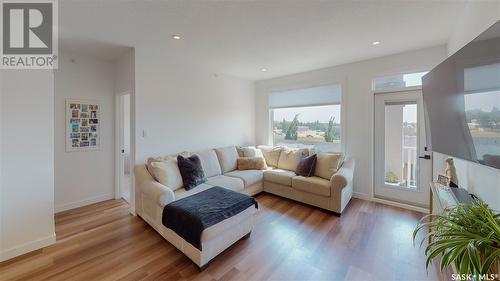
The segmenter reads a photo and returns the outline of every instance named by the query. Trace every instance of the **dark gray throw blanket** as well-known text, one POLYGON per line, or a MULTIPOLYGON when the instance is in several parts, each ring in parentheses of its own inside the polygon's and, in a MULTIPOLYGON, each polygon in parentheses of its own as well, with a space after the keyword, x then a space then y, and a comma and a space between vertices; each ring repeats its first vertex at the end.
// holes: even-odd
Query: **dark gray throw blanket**
POLYGON ((243 211, 254 204, 257 209, 259 204, 253 197, 216 186, 201 192, 173 202, 165 206, 163 212, 162 222, 164 226, 172 230, 185 240, 201 251, 201 237, 203 230, 235 215, 243 211))

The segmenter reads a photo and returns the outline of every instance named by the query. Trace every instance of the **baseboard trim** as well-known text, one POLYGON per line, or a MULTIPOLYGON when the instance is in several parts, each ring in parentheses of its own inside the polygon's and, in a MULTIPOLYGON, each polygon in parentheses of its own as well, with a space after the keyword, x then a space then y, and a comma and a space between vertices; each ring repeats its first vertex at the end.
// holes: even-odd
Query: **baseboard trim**
POLYGON ((353 192, 353 197, 358 199, 375 202, 383 204, 402 208, 427 214, 429 213, 429 209, 427 208, 420 207, 407 204, 378 198, 369 196, 368 194, 353 192))
POLYGON ((102 201, 114 199, 115 197, 113 193, 109 193, 111 194, 107 194, 89 198, 79 201, 67 203, 55 206, 55 213, 73 209, 92 204, 97 203, 102 201))
POLYGON ((18 256, 37 250, 46 247, 55 243, 56 241, 56 235, 55 233, 47 237, 26 243, 6 250, 1 252, 0 253, 0 262, 5 261, 18 256))
POLYGON ((355 192, 354 191, 352 196, 355 198, 368 201, 372 201, 372 197, 367 194, 363 193, 355 192))

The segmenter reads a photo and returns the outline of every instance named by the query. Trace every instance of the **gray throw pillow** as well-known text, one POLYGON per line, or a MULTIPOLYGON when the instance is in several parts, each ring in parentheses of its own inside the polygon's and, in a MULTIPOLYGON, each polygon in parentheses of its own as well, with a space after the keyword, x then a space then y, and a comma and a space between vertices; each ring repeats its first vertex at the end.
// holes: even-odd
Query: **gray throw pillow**
POLYGON ((197 155, 193 155, 189 157, 184 157, 178 154, 177 159, 178 165, 182 178, 185 190, 189 190, 207 181, 205 174, 202 168, 200 159, 197 155))
POLYGON ((315 153, 314 155, 306 157, 301 158, 296 170, 296 174, 306 177, 310 177, 314 174, 317 160, 317 156, 315 153))

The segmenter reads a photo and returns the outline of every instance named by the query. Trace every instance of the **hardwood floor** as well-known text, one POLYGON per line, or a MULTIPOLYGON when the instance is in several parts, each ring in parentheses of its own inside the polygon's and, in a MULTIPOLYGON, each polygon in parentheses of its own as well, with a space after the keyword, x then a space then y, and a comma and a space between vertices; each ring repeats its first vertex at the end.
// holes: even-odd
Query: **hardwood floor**
POLYGON ((158 234, 138 217, 128 215, 128 205, 120 200, 112 200, 57 214, 56 219, 57 243, 53 245, 13 259, 0 264, 0 280, 218 280, 440 280, 433 267, 427 275, 425 268, 425 258, 420 250, 414 247, 411 238, 412 230, 422 214, 376 203, 353 199, 344 214, 340 218, 322 210, 267 194, 257 195, 260 206, 255 227, 249 239, 242 240, 216 258, 206 270, 200 273, 190 260, 158 234))

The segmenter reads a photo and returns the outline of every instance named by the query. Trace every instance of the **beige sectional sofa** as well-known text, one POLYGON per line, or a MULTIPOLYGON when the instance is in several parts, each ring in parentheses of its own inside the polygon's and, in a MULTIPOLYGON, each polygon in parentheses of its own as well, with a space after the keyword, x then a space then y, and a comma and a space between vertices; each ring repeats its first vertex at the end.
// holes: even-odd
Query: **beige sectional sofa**
MULTIPOLYGON (((352 197, 353 187, 352 183, 355 164, 354 159, 344 159, 341 154, 323 153, 317 153, 317 162, 315 171, 313 176, 309 177, 305 177, 296 175, 294 167, 296 168, 300 160, 301 150, 294 150, 282 147, 258 146, 263 153, 267 163, 272 169, 266 170, 263 175, 263 191, 329 210, 340 216, 340 215, 352 197)), ((302 153, 303 157, 314 153, 306 149, 302 153)))
POLYGON ((182 152, 186 156, 195 154, 199 156, 207 181, 192 189, 186 191, 182 186, 182 179, 178 169, 175 155, 147 159, 148 163, 135 166, 136 194, 136 212, 141 217, 165 238, 201 267, 229 246, 252 231, 254 208, 250 208, 235 216, 207 229, 203 233, 202 237, 203 253, 195 248, 162 224, 162 213, 164 206, 174 201, 208 189, 214 186, 220 186, 238 192, 254 195, 264 191, 325 209, 340 215, 352 196, 352 181, 354 169, 354 160, 337 157, 332 157, 328 154, 318 154, 318 161, 314 176, 310 177, 297 176, 294 172, 302 156, 310 155, 310 151, 306 149, 296 150, 280 147, 263 146, 255 147, 237 148, 233 146, 194 152, 182 152), (268 166, 267 170, 237 170, 237 157, 253 157, 263 155, 268 166))

